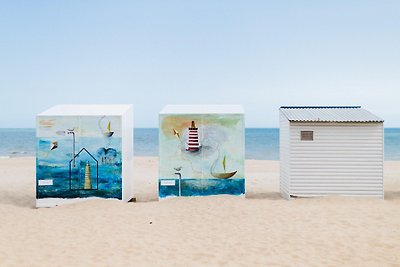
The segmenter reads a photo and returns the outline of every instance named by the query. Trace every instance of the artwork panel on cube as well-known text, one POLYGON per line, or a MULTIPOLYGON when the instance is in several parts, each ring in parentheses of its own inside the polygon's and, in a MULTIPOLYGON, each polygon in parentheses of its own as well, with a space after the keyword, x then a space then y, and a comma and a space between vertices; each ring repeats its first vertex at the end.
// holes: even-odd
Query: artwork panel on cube
POLYGON ((244 174, 244 116, 240 114, 160 114, 160 136, 159 143, 160 147, 159 192, 160 198, 176 196, 198 196, 222 194, 241 195, 245 193, 244 174))
POLYGON ((37 199, 52 198, 77 198, 100 197, 121 199, 122 195, 121 179, 122 169, 121 116, 38 116, 37 121, 37 165, 36 169, 37 179, 37 188, 36 195, 37 199))

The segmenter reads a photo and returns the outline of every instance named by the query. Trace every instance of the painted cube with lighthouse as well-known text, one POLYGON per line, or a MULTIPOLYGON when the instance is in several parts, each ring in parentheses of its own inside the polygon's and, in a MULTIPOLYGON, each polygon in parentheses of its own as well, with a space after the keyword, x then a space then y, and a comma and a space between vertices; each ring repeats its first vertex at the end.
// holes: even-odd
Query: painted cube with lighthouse
POLYGON ((36 122, 37 149, 36 166, 36 207, 49 207, 83 200, 91 198, 111 198, 125 201, 129 201, 133 196, 132 180, 133 170, 133 107, 129 105, 57 105, 37 115, 36 122))
POLYGON ((160 112, 159 119, 159 199, 180 196, 201 196, 226 194, 231 195, 245 195, 245 162, 244 113, 243 108, 238 105, 168 105, 160 112))

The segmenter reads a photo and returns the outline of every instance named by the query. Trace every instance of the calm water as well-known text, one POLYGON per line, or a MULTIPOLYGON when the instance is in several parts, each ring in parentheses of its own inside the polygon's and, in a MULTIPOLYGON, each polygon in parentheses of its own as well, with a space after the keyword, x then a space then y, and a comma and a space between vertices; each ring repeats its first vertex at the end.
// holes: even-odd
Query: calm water
POLYGON ((121 176, 122 170, 121 147, 122 141, 121 137, 114 137, 110 140, 104 141, 104 136, 99 137, 80 137, 78 145, 77 156, 75 160, 71 159, 73 156, 71 152, 71 142, 70 138, 62 138, 58 139, 58 148, 50 152, 51 139, 42 137, 38 143, 38 150, 36 170, 36 175, 39 181, 51 181, 52 185, 42 186, 38 186, 36 192, 36 198, 43 198, 54 197, 65 198, 88 197, 98 196, 97 197, 122 199, 122 183, 121 176), (88 189, 83 189, 86 185, 86 174, 90 177, 88 189), (112 148, 104 148, 105 143, 112 146, 112 148), (85 169, 91 165, 91 171, 85 169), (85 150, 80 150, 83 146, 85 150))
POLYGON ((163 179, 159 180, 159 194, 161 198, 176 196, 203 196, 224 194, 237 195, 243 195, 245 192, 245 178, 225 179, 188 179, 186 178, 181 180, 180 193, 179 195, 179 179, 163 179), (163 186, 162 181, 166 180, 171 181, 175 184, 173 185, 163 186))
MULTIPOLYGON (((279 160, 279 128, 262 128, 258 129, 250 128, 246 130, 246 159, 256 159, 279 160)), ((10 157, 35 156, 36 139, 35 136, 35 129, 0 129, 0 157, 10 157)), ((136 156, 158 156, 158 129, 154 128, 140 128, 135 130, 134 135, 135 146, 134 151, 136 156)), ((385 160, 400 160, 400 128, 385 128, 385 160)))

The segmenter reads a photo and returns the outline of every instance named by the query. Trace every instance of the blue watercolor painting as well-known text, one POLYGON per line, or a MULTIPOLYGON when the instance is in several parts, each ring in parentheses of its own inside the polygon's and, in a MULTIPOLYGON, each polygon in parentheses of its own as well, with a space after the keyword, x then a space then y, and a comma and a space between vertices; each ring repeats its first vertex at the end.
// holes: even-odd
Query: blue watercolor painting
POLYGON ((116 116, 41 116, 37 120, 37 136, 36 179, 36 198, 78 198, 97 197, 122 199, 122 168, 121 147, 122 143, 121 134, 121 118, 116 116))
POLYGON ((160 114, 159 147, 160 162, 159 167, 159 198, 179 196, 203 196, 224 194, 233 195, 241 195, 245 193, 244 160, 244 116, 240 114, 190 114, 185 115, 177 114, 160 114))

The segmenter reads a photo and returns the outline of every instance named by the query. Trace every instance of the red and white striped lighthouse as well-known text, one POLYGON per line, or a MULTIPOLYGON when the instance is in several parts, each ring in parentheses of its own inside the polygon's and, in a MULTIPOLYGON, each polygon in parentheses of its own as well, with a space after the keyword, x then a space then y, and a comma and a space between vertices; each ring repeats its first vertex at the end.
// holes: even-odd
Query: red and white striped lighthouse
POLYGON ((200 148, 199 138, 198 131, 198 127, 197 129, 194 121, 191 122, 191 126, 189 129, 189 134, 187 146, 186 150, 194 152, 199 150, 200 148))

